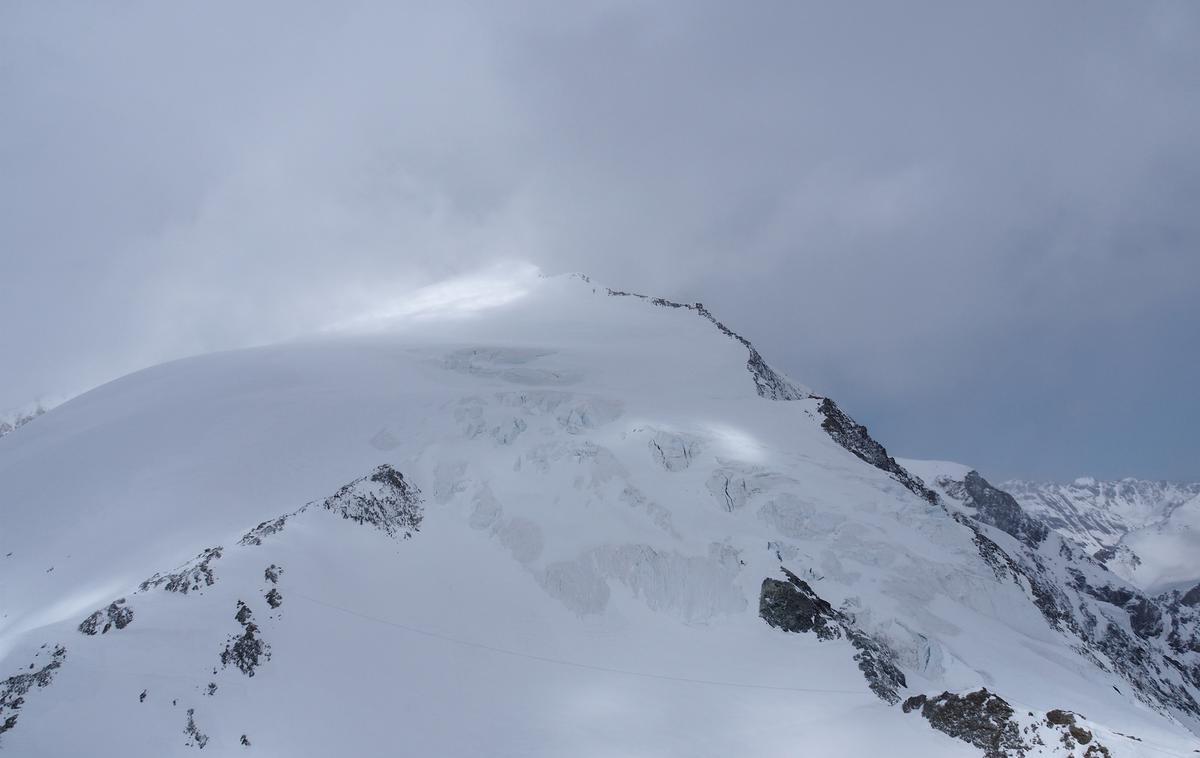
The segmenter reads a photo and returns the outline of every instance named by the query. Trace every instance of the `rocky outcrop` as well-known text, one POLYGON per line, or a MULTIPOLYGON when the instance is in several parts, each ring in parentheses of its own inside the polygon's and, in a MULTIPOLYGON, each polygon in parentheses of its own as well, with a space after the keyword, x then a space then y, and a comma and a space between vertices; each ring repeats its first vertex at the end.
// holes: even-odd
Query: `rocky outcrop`
POLYGON ((215 575, 211 564, 222 557, 223 547, 217 546, 206 549, 190 562, 167 574, 157 573, 139 585, 139 590, 145 592, 152 588, 161 588, 168 591, 186 594, 215 584, 215 575))
POLYGON ((91 636, 106 633, 113 628, 119 630, 123 629, 133 621, 133 612, 131 608, 125 605, 126 599, 120 598, 105 608, 96 611, 85 619, 78 628, 81 633, 91 636))
POLYGON ((1053 754, 1077 755, 1076 750, 1084 746, 1083 758, 1103 758, 1110 755, 1108 748, 1097 741, 1093 732, 1081 725, 1075 713, 1055 708, 1037 719, 1031 711, 1023 723, 1018 713, 1006 700, 984 688, 963 694, 944 692, 937 696, 917 695, 906 700, 901 707, 905 713, 918 712, 936 729, 981 749, 986 758, 1022 758, 1028 754, 1045 755, 1048 747, 1053 754))
POLYGON ((249 677, 253 677, 257 668, 264 662, 270 659, 270 646, 262 639, 259 627, 253 622, 251 609, 239 599, 235 619, 242 627, 242 633, 229 638, 224 649, 219 656, 223 667, 233 665, 249 677))
POLYGON ((943 489, 949 497, 955 498, 974 510, 974 518, 978 521, 1001 530, 1028 545, 1035 547, 1046 539, 1050 531, 1047 525, 1026 513, 1012 496, 988 483, 977 471, 969 471, 962 481, 948 480, 943 484, 943 489))
POLYGON ((890 474, 909 490, 931 503, 939 502, 938 495, 928 488, 921 479, 913 475, 888 454, 887 450, 870 436, 866 427, 859 424, 841 410, 831 398, 822 398, 817 410, 823 417, 822 427, 836 443, 870 465, 890 474))
POLYGON ((854 657, 870 688, 881 699, 893 705, 900 701, 900 692, 906 685, 904 674, 894 663, 895 655, 891 650, 856 627, 851 617, 833 607, 815 593, 811 586, 789 571, 783 569, 787 582, 770 578, 764 579, 760 592, 760 617, 771 626, 787 632, 800 633, 813 632, 820 640, 846 639, 856 650, 854 657))
POLYGON ((984 688, 964 695, 946 692, 934 697, 919 695, 907 699, 901 707, 906 714, 918 709, 933 728, 982 749, 986 758, 1007 758, 1024 755, 1027 746, 1022 739, 1020 726, 1014 718, 1015 711, 1008 702, 984 688))
POLYGON ((356 523, 374 526, 391 536, 407 539, 419 530, 423 515, 419 490, 408 483, 400 472, 386 464, 380 466, 368 476, 351 482, 319 505, 324 508, 356 523))
POLYGON ((1192 607, 1200 607, 1200 584, 1198 584, 1182 595, 1180 602, 1184 605, 1192 607))
POLYGON ((814 632, 820 639, 835 639, 841 636, 837 611, 827 602, 815 594, 807 583, 789 574, 789 581, 782 581, 770 578, 764 579, 761 587, 759 616, 771 626, 787 632, 800 633, 814 632))
POLYGON ((185 744, 189 747, 193 746, 202 749, 208 744, 208 737, 200 731, 195 721, 194 714, 194 708, 187 709, 187 718, 184 733, 189 739, 185 744))
MULTIPOLYGON (((25 702, 25 696, 35 688, 43 688, 50 685, 56 673, 62 666, 67 653, 63 646, 56 646, 50 655, 50 660, 38 670, 35 663, 30 663, 29 670, 0 681, 0 735, 14 728, 18 719, 19 712, 25 702)), ((47 647, 43 644, 43 650, 47 647)), ((40 658, 40 652, 36 655, 40 658)))
POLYGON ((240 539, 238 544, 244 546, 261 546, 265 538, 281 532, 285 526, 289 518, 295 514, 285 514, 277 518, 262 522, 248 532, 240 539))
POLYGON ((333 495, 324 500, 306 504, 297 510, 260 523, 241 537, 238 544, 244 546, 261 546, 266 539, 283 531, 290 520, 314 507, 319 507, 352 521, 377 528, 391 536, 407 539, 418 531, 423 517, 423 508, 420 490, 406 481, 402 473, 387 464, 379 465, 371 474, 346 484, 333 495))
POLYGON ((1090 584, 1081 572, 1075 571, 1072 577, 1072 585, 1092 597, 1123 609, 1127 612, 1132 631, 1144 640, 1159 636, 1164 629, 1163 612, 1153 600, 1140 594, 1131 587, 1090 584))

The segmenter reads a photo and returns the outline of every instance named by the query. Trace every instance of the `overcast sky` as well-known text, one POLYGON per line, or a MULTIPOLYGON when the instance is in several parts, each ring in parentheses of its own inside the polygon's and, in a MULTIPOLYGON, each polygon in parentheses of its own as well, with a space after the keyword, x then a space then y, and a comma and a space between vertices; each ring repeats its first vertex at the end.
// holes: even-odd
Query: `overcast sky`
POLYGON ((795 378, 835 397, 899 455, 964 460, 993 478, 1200 477, 1200 4, 1193 2, 800 3, 608 2, 475 3, 132 2, 0 2, 0 410, 43 395, 76 392, 136 368, 182 355, 291 337, 390 303, 420 285, 503 261, 530 261, 548 273, 580 270, 611 286, 704 302, 795 378))

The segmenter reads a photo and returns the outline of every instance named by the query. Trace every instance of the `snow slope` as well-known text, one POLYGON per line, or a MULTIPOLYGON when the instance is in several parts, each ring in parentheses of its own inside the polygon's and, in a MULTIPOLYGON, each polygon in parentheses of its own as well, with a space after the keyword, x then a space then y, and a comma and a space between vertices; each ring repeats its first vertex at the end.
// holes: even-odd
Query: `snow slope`
POLYGON ((1116 755, 1188 755, 1197 743, 1198 716, 1155 697, 1047 617, 1028 584, 1001 575, 975 524, 908 473, 833 404, 772 371, 754 348, 701 308, 614 293, 577 276, 519 281, 506 293, 440 290, 393 318, 304 342, 192 358, 139 372, 79 396, 0 442, 0 677, 0 751, 20 756, 240 754, 285 755, 845 755, 979 756, 957 721, 940 731, 930 727, 950 710, 911 697, 989 690, 1012 705, 1011 728, 1031 754, 1083 755, 1086 747, 1043 718, 1052 708, 1073 710, 1082 729, 1116 755))

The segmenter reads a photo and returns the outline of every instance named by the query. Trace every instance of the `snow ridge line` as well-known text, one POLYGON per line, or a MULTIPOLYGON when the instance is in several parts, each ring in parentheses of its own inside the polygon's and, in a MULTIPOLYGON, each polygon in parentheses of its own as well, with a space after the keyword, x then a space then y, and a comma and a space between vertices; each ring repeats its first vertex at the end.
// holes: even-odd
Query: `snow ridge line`
MULTIPOLYGON (((886 449, 869 435, 866 427, 858 424, 840 409, 832 399, 812 392, 788 379, 770 366, 748 339, 729 328, 701 303, 687 304, 633 292, 605 288, 607 295, 637 298, 657 306, 693 311, 716 326, 719 331, 743 345, 749 352, 746 367, 755 383, 757 393, 760 397, 777 401, 790 401, 808 399, 820 401, 819 411, 825 419, 821 426, 835 442, 865 462, 891 475, 907 489, 932 504, 938 504, 938 496, 888 454, 886 449)), ((584 281, 591 282, 587 277, 582 277, 584 281)))
POLYGON ((683 683, 750 689, 813 693, 848 694, 874 698, 870 691, 838 689, 794 687, 704 679, 669 675, 603 666, 527 653, 445 635, 373 616, 308 596, 293 590, 290 594, 317 605, 365 620, 423 636, 443 640, 451 643, 495 653, 552 664, 615 674, 683 683))
POLYGON ((768 399, 786 401, 815 397, 804 388, 800 387, 771 368, 748 339, 730 329, 713 315, 702 303, 681 303, 658 297, 651 297, 643 294, 606 288, 606 293, 610 296, 632 297, 647 301, 659 307, 680 308, 692 311, 714 324, 720 332, 742 344, 749 352, 747 367, 755 383, 757 392, 760 396, 768 399))

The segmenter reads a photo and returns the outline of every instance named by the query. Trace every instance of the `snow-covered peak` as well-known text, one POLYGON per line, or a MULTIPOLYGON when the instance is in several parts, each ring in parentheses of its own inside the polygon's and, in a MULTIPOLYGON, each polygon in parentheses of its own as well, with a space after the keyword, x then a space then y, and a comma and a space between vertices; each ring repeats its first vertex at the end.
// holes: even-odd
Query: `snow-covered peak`
MULTIPOLYGON (((0 720, 17 719, 0 737, 15 754, 74 755, 111 743, 133 757, 244 750, 283 755, 390 754, 398 748, 415 755, 869 755, 970 756, 994 729, 1033 752, 1057 708, 1086 714, 1089 738, 1139 756, 1190 744, 1200 709, 1189 710, 1190 686, 1138 668, 1100 668, 1095 652, 1017 562, 1023 544, 1002 531, 1013 509, 980 478, 961 492, 961 509, 894 458, 841 408, 775 371, 751 343, 703 307, 610 290, 579 277, 529 278, 511 298, 485 288, 474 309, 447 295, 376 323, 284 345, 201 356, 140 371, 84 394, 0 442, 0 677, 0 720), (996 515, 982 526, 964 513, 996 515)), ((1130 634, 1124 609, 1112 621, 1145 661, 1161 661, 1130 634)))

